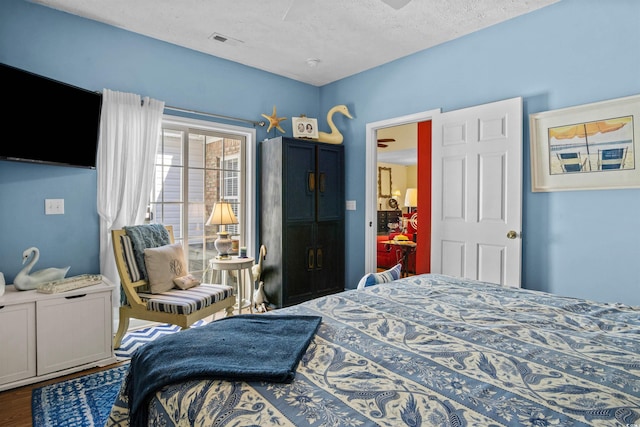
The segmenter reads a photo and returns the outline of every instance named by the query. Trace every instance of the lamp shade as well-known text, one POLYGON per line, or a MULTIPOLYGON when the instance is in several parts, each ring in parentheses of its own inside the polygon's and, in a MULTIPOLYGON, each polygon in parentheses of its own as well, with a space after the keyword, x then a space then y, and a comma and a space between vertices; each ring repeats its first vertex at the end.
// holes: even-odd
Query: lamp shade
POLYGON ((227 202, 221 201, 215 204, 212 212, 206 224, 209 225, 220 225, 222 226, 218 234, 218 238, 213 242, 218 252, 217 259, 230 259, 229 254, 232 248, 233 242, 229 237, 229 233, 225 231, 225 225, 235 224, 239 223, 233 211, 231 205, 227 202))
POLYGON ((417 188, 408 188, 406 191, 404 205, 407 207, 417 207, 418 202, 417 200, 418 196, 417 192, 417 188))
POLYGON ((222 201, 215 204, 210 216, 206 224, 209 225, 222 225, 237 224, 238 221, 233 211, 230 203, 222 201))

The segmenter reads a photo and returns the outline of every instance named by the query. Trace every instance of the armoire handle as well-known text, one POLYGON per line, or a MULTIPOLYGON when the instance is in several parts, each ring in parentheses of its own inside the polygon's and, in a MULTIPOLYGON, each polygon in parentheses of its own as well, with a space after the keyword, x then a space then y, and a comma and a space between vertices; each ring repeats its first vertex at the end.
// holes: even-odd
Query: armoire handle
POLYGON ((324 171, 319 174, 319 191, 322 193, 326 192, 325 191, 325 182, 326 180, 324 171))
POLYGON ((318 248, 316 251, 316 263, 317 269, 322 269, 323 265, 323 253, 322 248, 318 248))
POLYGON ((314 252, 313 248, 309 248, 308 251, 308 269, 310 270, 314 269, 315 265, 315 259, 314 252))
POLYGON ((309 173, 308 171, 308 177, 307 181, 308 187, 308 191, 313 192, 315 191, 315 173, 310 171, 309 173))

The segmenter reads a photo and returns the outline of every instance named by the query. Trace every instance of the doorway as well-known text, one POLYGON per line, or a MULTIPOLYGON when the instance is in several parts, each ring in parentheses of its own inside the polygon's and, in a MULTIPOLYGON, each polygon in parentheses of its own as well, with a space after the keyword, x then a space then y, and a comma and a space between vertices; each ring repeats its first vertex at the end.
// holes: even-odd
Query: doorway
MULTIPOLYGON (((378 192, 377 186, 378 180, 378 138, 389 139, 383 136, 386 134, 384 129, 423 122, 430 121, 435 115, 440 114, 440 110, 438 109, 390 119, 382 121, 370 123, 366 125, 366 161, 367 169, 366 173, 368 178, 365 183, 366 193, 365 268, 366 272, 375 272, 377 267, 377 252, 378 216, 377 212, 380 207, 380 202, 377 196, 378 192)), ((423 247, 431 244, 426 233, 424 237, 423 247)), ((401 193, 400 198, 404 201, 405 194, 401 193)), ((416 235, 420 238, 420 232, 416 235)), ((394 142, 389 142, 388 145, 392 144, 394 142)))
MULTIPOLYGON (((415 274, 429 272, 428 263, 416 264, 417 260, 422 261, 427 258, 428 242, 417 245, 418 231, 418 211, 422 222, 422 215, 427 212, 422 208, 429 205, 428 199, 423 194, 423 198, 417 197, 422 185, 431 185, 419 179, 418 163, 429 172, 430 168, 430 159, 419 159, 418 151, 424 156, 425 149, 419 150, 419 146, 429 142, 430 134, 421 140, 418 133, 419 123, 410 123, 402 125, 378 129, 377 137, 378 200, 376 240, 377 272, 386 270, 401 262, 404 268, 403 274, 415 274), (409 241, 403 246, 393 245, 386 243, 402 236, 409 241)), ((428 232, 427 227, 420 227, 420 233, 428 232)))
POLYGON ((522 181, 522 97, 518 97, 443 113, 438 110, 367 124, 366 144, 367 178, 365 182, 367 206, 365 230, 365 271, 376 271, 375 235, 376 191, 373 187, 377 157, 377 132, 382 128, 413 122, 432 122, 432 194, 429 198, 432 208, 431 241, 423 244, 431 248, 431 272, 519 287, 521 267, 522 181))

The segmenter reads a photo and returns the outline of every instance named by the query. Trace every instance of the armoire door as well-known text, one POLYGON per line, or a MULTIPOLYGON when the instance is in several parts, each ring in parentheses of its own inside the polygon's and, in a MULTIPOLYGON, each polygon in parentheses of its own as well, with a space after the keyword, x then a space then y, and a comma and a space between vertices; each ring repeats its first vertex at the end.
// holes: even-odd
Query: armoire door
POLYGON ((315 224, 312 222, 291 222, 286 225, 283 238, 284 242, 283 247, 284 251, 282 259, 283 276, 282 297, 282 305, 287 306, 310 299, 314 296, 314 283, 313 278, 315 270, 315 244, 314 240, 315 230, 315 224))
POLYGON ((342 219, 344 210, 344 183, 343 146, 318 146, 317 157, 317 221, 334 221, 342 219))
POLYGON ((317 228, 315 245, 316 249, 315 264, 313 279, 314 286, 317 296, 338 292, 344 290, 344 256, 345 252, 344 243, 344 227, 342 221, 323 221, 317 223, 317 228))
POLYGON ((316 146, 310 143, 287 141, 285 146, 283 168, 284 166, 284 178, 283 197, 285 221, 289 222, 294 221, 315 221, 316 211, 316 188, 317 184, 316 163, 316 146))

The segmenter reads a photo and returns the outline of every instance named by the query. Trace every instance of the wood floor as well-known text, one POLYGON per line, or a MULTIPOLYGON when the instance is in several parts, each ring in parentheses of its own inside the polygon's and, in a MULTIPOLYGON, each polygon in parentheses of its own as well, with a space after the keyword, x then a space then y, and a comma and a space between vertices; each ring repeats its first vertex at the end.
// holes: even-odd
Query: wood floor
POLYGON ((33 389, 54 383, 84 375, 112 368, 128 362, 128 360, 103 367, 89 369, 65 376, 21 387, 0 392, 0 427, 32 427, 31 397, 33 389))

